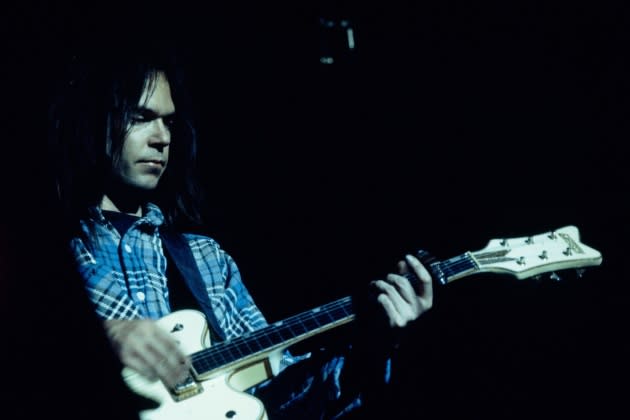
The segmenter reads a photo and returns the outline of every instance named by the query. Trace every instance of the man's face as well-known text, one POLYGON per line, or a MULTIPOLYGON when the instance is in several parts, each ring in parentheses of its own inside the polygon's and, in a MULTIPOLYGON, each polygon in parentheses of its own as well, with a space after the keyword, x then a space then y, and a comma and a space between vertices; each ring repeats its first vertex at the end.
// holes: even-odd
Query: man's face
POLYGON ((160 73, 152 91, 145 90, 141 96, 137 111, 133 115, 131 126, 124 141, 120 157, 113 167, 114 174, 126 185, 143 190, 151 190, 156 188, 160 179, 166 168, 168 160, 171 137, 170 131, 175 110, 168 81, 164 75, 160 73))

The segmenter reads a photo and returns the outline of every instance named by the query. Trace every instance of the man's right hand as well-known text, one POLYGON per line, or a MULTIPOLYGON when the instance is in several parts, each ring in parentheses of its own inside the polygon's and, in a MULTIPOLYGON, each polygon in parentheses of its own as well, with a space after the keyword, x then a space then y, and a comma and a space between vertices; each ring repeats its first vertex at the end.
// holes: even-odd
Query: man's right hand
POLYGON ((167 387, 171 388, 185 380, 189 374, 190 365, 190 359, 183 353, 175 339, 157 325, 154 320, 108 320, 104 321, 106 332, 118 356, 124 365, 136 371, 151 380, 161 379, 167 387))

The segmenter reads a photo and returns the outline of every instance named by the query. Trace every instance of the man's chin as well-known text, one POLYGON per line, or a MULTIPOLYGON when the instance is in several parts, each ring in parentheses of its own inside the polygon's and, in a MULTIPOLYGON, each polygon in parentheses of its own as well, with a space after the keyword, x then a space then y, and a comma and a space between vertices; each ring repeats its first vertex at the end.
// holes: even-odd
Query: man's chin
POLYGON ((125 183, 133 189, 139 192, 150 192, 156 190, 159 184, 160 177, 156 176, 144 176, 139 179, 129 180, 125 183))
POLYGON ((156 182, 154 183, 148 183, 137 185, 136 188, 139 192, 150 192, 156 190, 158 186, 158 183, 156 182))

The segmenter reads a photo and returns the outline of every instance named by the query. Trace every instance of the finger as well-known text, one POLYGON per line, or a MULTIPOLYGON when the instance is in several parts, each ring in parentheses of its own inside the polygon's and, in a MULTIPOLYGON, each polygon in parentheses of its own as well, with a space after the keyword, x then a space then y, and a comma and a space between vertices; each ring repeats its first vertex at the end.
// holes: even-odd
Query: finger
POLYGON ((406 266, 410 266, 413 271, 423 283, 431 283, 431 275, 421 262, 413 255, 407 254, 405 257, 406 266))
POLYGON ((189 375, 188 369, 185 369, 185 365, 174 363, 172 358, 169 357, 164 359, 156 364, 154 368, 156 371, 158 377, 169 387, 174 387, 178 384, 184 381, 189 375))
POLYGON ((173 386, 185 380, 189 375, 189 369, 187 364, 179 362, 179 360, 171 356, 168 356, 158 362, 155 367, 159 377, 168 385, 173 386))
POLYGON ((421 314, 431 307, 432 301, 418 295, 417 294, 409 279, 400 275, 388 274, 387 280, 394 283, 397 292, 401 298, 400 302, 393 296, 392 302, 396 305, 397 310, 405 320, 405 324, 409 321, 417 319, 421 314))
POLYGON ((393 284, 389 281, 390 275, 388 275, 388 281, 380 280, 376 280, 374 283, 377 288, 381 291, 381 294, 385 294, 396 308, 401 308, 408 304, 403 298, 399 292, 395 283, 393 284))
POLYGON ((388 277, 390 281, 396 282, 393 284, 380 280, 375 282, 377 287, 382 290, 379 301, 383 306, 389 319, 390 326, 404 327, 410 321, 416 319, 423 311, 423 306, 406 278, 396 275, 390 274, 388 277), (400 283, 405 291, 404 292, 409 300, 405 299, 399 290, 398 283, 400 283))
POLYGON ((185 357, 174 338, 157 326, 154 322, 146 321, 133 322, 133 333, 128 334, 128 341, 125 347, 128 364, 152 380, 158 378, 169 384, 185 377, 187 370, 187 366, 185 362, 185 357))
POLYGON ((410 271, 406 262, 402 260, 397 262, 397 269, 400 274, 406 274, 410 271))
POLYGON ((159 378, 170 383, 177 379, 186 377, 190 364, 189 360, 182 352, 175 339, 151 320, 109 320, 104 323, 108 335, 120 357, 122 362, 137 372, 151 380, 159 378))
POLYGON ((154 381, 160 379, 157 371, 152 364, 146 362, 145 358, 141 357, 137 355, 126 355, 122 354, 121 357, 122 362, 127 366, 150 381, 154 381))
POLYGON ((405 302, 411 305, 417 305, 417 299, 416 292, 409 279, 403 276, 391 273, 385 278, 389 282, 395 287, 397 292, 405 302))
POLYGON ((183 352, 181 347, 176 339, 171 335, 164 331, 160 329, 156 337, 160 345, 162 354, 168 357, 171 362, 178 365, 185 364, 189 364, 189 357, 183 352))
POLYGON ((147 354, 151 356, 151 362, 158 373, 159 377, 169 385, 173 385, 184 380, 188 375, 190 364, 189 358, 183 353, 176 340, 169 334, 157 328, 151 341, 148 343, 149 347, 147 354))
POLYGON ((409 254, 405 256, 406 263, 410 266, 417 277, 420 281, 418 289, 418 295, 423 301, 423 303, 429 307, 432 305, 433 298, 433 294, 432 279, 430 274, 424 266, 417 258, 409 254))
POLYGON ((399 327, 403 327, 406 323, 403 316, 398 311, 396 305, 391 301, 390 297, 386 294, 381 294, 377 297, 377 301, 381 306, 384 310, 387 317, 389 326, 392 327, 398 326, 399 327))

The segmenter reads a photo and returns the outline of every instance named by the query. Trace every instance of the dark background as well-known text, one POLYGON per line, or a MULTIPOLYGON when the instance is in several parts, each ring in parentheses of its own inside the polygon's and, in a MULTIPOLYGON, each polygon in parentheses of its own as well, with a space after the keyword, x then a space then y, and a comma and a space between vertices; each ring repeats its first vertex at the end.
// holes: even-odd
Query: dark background
MULTIPOLYGON (((628 14, 622 4, 601 2, 476 2, 450 1, 365 3, 358 1, 303 1, 298 4, 232 2, 200 6, 191 3, 93 6, 28 3, 9 7, 3 21, 7 97, 5 115, 10 122, 9 151, 28 158, 17 178, 9 178, 9 191, 23 220, 37 220, 45 206, 41 169, 45 160, 45 114, 50 84, 78 48, 89 47, 89 41, 127 32, 133 49, 162 36, 176 42, 187 67, 199 124, 202 181, 210 195, 205 211, 209 233, 236 259, 251 293, 271 322, 354 292, 371 279, 383 277, 406 252, 422 247, 441 259, 484 247, 489 239, 536 234, 571 224, 579 226, 583 242, 604 252, 604 264, 579 280, 568 272, 561 283, 518 281, 508 277, 477 277, 439 289, 434 312, 412 329, 417 338, 401 358, 409 366, 398 385, 405 410, 417 407, 416 393, 430 393, 421 409, 437 414, 531 415, 549 401, 558 414, 573 414, 587 407, 597 413, 615 403, 612 380, 624 370, 625 286, 625 168, 628 14), (357 47, 350 51, 340 22, 346 21, 353 31, 357 47), (333 57, 333 64, 322 64, 320 57, 333 57)), ((334 334, 315 339, 314 346, 339 338, 334 334)), ((47 221, 32 230, 47 229, 55 222, 47 221)))

